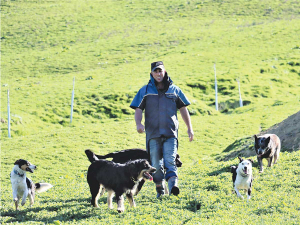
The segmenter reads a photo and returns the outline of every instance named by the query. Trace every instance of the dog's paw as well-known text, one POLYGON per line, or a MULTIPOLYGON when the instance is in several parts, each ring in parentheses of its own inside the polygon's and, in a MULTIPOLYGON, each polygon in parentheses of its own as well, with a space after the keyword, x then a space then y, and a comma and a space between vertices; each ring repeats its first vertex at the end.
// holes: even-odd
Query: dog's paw
POLYGON ((119 208, 117 209, 118 213, 121 213, 125 211, 125 209, 123 208, 119 208))
POLYGON ((92 204, 93 208, 99 208, 99 206, 96 202, 95 204, 92 204))
POLYGON ((21 205, 24 206, 26 202, 25 201, 23 202, 22 200, 21 205))

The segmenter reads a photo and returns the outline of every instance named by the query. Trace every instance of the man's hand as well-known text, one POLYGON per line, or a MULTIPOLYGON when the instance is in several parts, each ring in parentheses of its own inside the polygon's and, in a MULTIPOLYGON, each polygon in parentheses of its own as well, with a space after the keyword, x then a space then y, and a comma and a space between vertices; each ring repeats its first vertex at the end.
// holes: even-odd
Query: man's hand
POLYGON ((141 122, 142 120, 142 110, 138 108, 136 108, 135 113, 135 119, 137 131, 139 133, 144 133, 144 129, 145 129, 141 122))
POLYGON ((190 142, 194 140, 193 139, 194 135, 193 130, 189 130, 187 131, 189 138, 189 140, 190 142))
POLYGON ((140 133, 144 133, 144 125, 140 124, 138 124, 137 127, 137 132, 140 133))
POLYGON ((188 129, 187 133, 188 133, 190 143, 192 140, 193 142, 194 133, 192 127, 190 116, 188 111, 186 107, 183 107, 179 109, 179 110, 184 121, 188 129))

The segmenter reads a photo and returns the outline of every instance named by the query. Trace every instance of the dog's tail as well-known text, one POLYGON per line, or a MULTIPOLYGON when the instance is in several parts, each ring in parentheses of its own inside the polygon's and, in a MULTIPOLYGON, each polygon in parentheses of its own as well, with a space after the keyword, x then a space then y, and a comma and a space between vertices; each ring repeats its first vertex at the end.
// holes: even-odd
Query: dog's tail
POLYGON ((53 187, 51 184, 47 183, 35 183, 36 192, 39 193, 44 192, 51 188, 52 187, 53 187))
POLYGON ((95 155, 95 157, 99 159, 114 158, 114 156, 116 153, 117 152, 112 152, 114 153, 110 153, 105 155, 95 155))
POLYGON ((85 149, 85 154, 86 154, 90 162, 92 162, 96 161, 100 159, 113 158, 114 156, 114 154, 117 154, 115 152, 107 154, 108 155, 98 155, 94 154, 91 150, 87 149, 86 151, 85 149))
POLYGON ((86 151, 85 149, 85 153, 91 163, 98 160, 98 158, 96 156, 91 150, 87 149, 86 151))

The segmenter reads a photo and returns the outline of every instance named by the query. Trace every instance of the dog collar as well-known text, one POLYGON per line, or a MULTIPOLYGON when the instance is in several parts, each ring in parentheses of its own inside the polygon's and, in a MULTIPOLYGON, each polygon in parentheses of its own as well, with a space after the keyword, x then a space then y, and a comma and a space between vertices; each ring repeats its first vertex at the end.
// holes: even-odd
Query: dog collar
POLYGON ((24 174, 20 174, 18 171, 14 170, 13 171, 14 173, 19 176, 22 177, 24 176, 24 174))
POLYGON ((250 175, 248 174, 241 173, 239 170, 239 174, 243 177, 246 177, 250 175))
POLYGON ((247 177, 248 175, 239 174, 243 177, 247 177))
POLYGON ((261 157, 266 155, 271 154, 271 148, 267 147, 264 153, 259 155, 258 157, 261 157))

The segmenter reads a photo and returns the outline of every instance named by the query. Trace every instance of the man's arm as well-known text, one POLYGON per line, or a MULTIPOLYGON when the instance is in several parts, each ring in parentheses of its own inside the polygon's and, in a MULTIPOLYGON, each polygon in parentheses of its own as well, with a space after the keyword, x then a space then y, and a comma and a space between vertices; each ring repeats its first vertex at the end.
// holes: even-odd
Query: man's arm
POLYGON ((143 118, 142 112, 143 112, 140 108, 136 108, 135 111, 135 120, 138 133, 143 133, 144 131, 144 124, 143 126, 141 122, 142 120, 142 116, 143 118))
POLYGON ((188 129, 187 134, 188 132, 189 138, 190 142, 191 141, 193 140, 194 134, 191 122, 190 115, 186 107, 181 107, 179 110, 183 120, 184 120, 185 123, 188 129))

